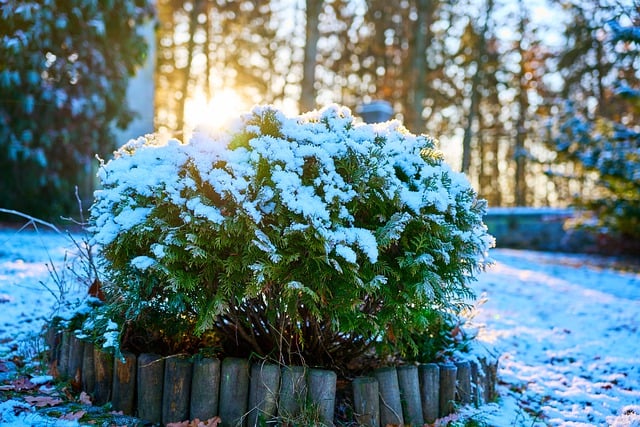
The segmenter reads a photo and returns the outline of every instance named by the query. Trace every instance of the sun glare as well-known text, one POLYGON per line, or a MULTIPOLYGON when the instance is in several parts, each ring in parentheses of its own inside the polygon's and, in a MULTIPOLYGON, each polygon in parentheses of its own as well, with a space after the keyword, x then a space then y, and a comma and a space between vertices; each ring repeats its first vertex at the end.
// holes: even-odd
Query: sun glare
POLYGON ((214 131, 218 131, 222 130, 231 122, 242 114, 248 112, 249 106, 235 91, 228 89, 223 89, 215 93, 211 99, 207 100, 204 94, 198 94, 191 99, 187 100, 185 108, 186 112, 185 118, 186 126, 190 135, 196 127, 214 131))

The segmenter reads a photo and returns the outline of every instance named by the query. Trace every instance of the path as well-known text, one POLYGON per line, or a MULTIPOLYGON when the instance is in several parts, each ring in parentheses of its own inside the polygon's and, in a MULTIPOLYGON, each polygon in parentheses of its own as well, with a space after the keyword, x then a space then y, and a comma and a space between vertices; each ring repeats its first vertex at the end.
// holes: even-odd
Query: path
POLYGON ((480 310, 476 320, 486 324, 482 339, 493 343, 501 353, 499 376, 502 382, 501 393, 516 399, 519 406, 540 420, 539 425, 563 426, 620 425, 640 426, 640 405, 640 394, 640 274, 620 272, 594 265, 594 258, 508 250, 493 250, 492 257, 498 262, 473 285, 478 291, 486 293, 489 300, 480 310), (616 417, 625 411, 630 415, 616 417))

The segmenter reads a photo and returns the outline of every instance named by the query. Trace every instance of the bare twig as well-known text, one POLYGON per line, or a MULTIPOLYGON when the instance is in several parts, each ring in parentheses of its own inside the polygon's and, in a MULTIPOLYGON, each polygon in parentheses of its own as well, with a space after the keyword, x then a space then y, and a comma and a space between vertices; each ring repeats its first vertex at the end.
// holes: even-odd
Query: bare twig
POLYGON ((59 233, 60 231, 56 226, 50 223, 15 210, 0 208, 0 213, 4 213, 19 216, 23 218, 28 219, 31 223, 35 223, 43 225, 48 227, 59 233))

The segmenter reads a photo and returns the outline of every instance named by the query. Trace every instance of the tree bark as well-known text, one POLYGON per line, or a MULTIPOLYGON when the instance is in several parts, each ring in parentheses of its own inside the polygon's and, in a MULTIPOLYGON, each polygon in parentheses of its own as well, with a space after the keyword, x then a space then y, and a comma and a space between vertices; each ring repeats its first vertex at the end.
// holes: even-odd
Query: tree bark
POLYGON ((316 94, 314 86, 316 77, 315 74, 317 51, 317 46, 319 38, 319 16, 322 10, 323 0, 306 0, 306 41, 304 50, 303 73, 303 77, 301 87, 300 108, 301 112, 306 112, 315 108, 315 96, 316 94))
POLYGON ((422 114, 424 106, 424 101, 426 97, 426 51, 430 43, 431 38, 430 33, 430 26, 433 7, 430 0, 418 0, 416 28, 416 36, 413 63, 413 83, 412 130, 416 133, 422 133, 424 129, 424 122, 422 114))
POLYGON ((493 0, 488 0, 483 28, 479 36, 478 41, 476 63, 476 69, 472 79, 471 97, 471 101, 463 138, 463 146, 461 171, 468 174, 471 163, 471 142, 473 134, 473 127, 478 111, 480 100, 480 89, 484 60, 487 53, 486 46, 486 34, 488 30, 489 21, 493 6, 493 0))

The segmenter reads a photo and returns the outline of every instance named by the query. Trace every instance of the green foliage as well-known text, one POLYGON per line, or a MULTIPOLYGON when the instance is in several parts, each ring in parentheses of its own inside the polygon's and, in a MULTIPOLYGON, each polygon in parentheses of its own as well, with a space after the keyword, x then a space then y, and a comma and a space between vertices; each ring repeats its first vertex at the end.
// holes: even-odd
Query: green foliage
POLYGON ((603 42, 602 48, 609 47, 617 53, 621 79, 605 89, 610 98, 610 105, 599 105, 595 114, 576 108, 576 104, 569 104, 556 119, 555 136, 554 143, 560 159, 573 161, 580 165, 586 178, 594 180, 595 190, 577 197, 576 204, 595 214, 596 222, 590 221, 588 225, 595 226, 606 234, 618 235, 630 241, 636 241, 640 236, 640 133, 635 125, 640 109, 640 91, 632 86, 638 86, 637 75, 623 71, 631 69, 638 60, 640 33, 638 26, 623 27, 614 19, 607 24, 611 36, 603 42))
POLYGON ((76 210, 74 188, 91 179, 92 163, 95 155, 109 153, 114 149, 112 131, 114 124, 122 127, 130 121, 131 113, 124 103, 128 79, 143 62, 146 52, 146 43, 136 30, 152 13, 152 2, 145 0, 89 1, 82 0, 58 1, 22 1, 8 0, 0 3, 2 30, 0 54, 0 195, 6 207, 46 218, 58 218, 60 214, 68 215, 76 210))
POLYGON ((602 119, 591 122, 575 116, 569 110, 557 139, 558 147, 561 154, 578 162, 596 179, 597 191, 583 195, 575 200, 576 205, 584 208, 589 212, 594 213, 597 219, 595 223, 589 220, 582 225, 595 226, 606 234, 619 234, 630 239, 640 238, 640 177, 638 173, 640 169, 640 158, 638 154, 640 147, 640 134, 615 123, 602 119))
POLYGON ((124 146, 99 172, 103 186, 92 209, 92 226, 106 273, 107 315, 127 330, 142 322, 148 330, 164 330, 169 326, 198 333, 214 332, 227 354, 246 356, 252 352, 277 361, 344 368, 377 347, 380 357, 393 354, 414 357, 419 350, 414 339, 440 315, 460 313, 473 296, 468 284, 485 263, 485 254, 493 242, 481 220, 486 206, 477 199, 466 178, 443 163, 432 139, 410 134, 395 122, 375 126, 355 123, 348 110, 334 106, 292 119, 271 107, 257 107, 227 139, 213 139, 201 134, 185 145, 174 141, 164 145, 144 138, 124 146))

